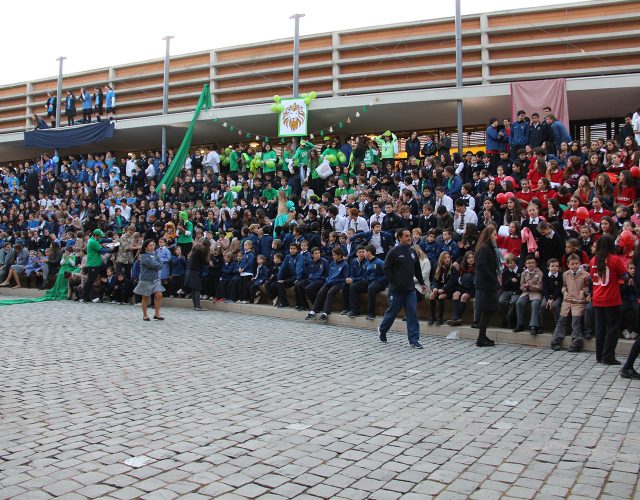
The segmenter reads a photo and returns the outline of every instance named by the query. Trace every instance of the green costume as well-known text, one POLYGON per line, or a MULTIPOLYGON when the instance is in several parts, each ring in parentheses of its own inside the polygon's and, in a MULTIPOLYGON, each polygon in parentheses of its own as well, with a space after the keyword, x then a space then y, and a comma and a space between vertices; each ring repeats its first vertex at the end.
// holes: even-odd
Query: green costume
POLYGON ((179 217, 184 224, 185 230, 184 232, 180 232, 177 239, 177 243, 184 244, 193 243, 193 238, 192 234, 193 230, 193 223, 188 220, 188 214, 184 211, 179 211, 179 217))
POLYGON ((338 158, 337 159, 338 154, 338 150, 333 148, 328 148, 323 152, 322 152, 321 156, 326 159, 327 156, 333 155, 334 161, 329 161, 331 160, 327 159, 331 167, 335 167, 339 165, 340 164, 338 158))
POLYGON ((240 169, 240 157, 234 149, 229 156, 230 167, 230 171, 233 172, 238 172, 240 169))
POLYGON ((375 138, 376 143, 379 145, 382 161, 386 160, 393 161, 395 156, 395 149, 394 144, 397 144, 397 139, 396 135, 388 131, 382 135, 375 138), (391 137, 391 141, 385 141, 384 137, 391 137))
POLYGON ((275 172, 278 162, 278 158, 276 152, 272 150, 266 151, 268 152, 263 152, 261 157, 262 163, 262 169, 263 173, 275 172), (272 167, 267 166, 266 163, 268 161, 274 161, 274 166, 272 167))
POLYGON ((275 200, 277 199, 278 191, 272 187, 271 189, 264 189, 262 192, 262 196, 263 196, 269 201, 275 200))

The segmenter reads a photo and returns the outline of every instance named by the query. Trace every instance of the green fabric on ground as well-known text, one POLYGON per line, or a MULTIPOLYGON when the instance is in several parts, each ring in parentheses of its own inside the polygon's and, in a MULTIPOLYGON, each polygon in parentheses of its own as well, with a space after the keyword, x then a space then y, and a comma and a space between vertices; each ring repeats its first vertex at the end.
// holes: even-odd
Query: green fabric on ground
POLYGON ((53 287, 45 292, 44 296, 35 298, 12 299, 0 300, 0 305, 10 305, 30 303, 36 303, 48 301, 63 300, 67 300, 68 288, 68 281, 64 276, 65 272, 76 272, 80 269, 77 267, 64 264, 60 269, 53 287))

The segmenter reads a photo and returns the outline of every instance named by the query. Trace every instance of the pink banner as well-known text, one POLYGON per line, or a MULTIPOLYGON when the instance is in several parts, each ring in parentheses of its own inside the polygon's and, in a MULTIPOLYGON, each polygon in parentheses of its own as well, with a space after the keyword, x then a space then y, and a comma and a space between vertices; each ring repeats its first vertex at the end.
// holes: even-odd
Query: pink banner
POLYGON ((525 110, 529 118, 533 112, 538 112, 542 121, 544 116, 542 111, 543 107, 549 106, 556 117, 569 131, 569 119, 568 104, 566 88, 566 79, 562 79, 527 81, 517 82, 511 83, 512 120, 516 119, 516 114, 518 110, 525 110))

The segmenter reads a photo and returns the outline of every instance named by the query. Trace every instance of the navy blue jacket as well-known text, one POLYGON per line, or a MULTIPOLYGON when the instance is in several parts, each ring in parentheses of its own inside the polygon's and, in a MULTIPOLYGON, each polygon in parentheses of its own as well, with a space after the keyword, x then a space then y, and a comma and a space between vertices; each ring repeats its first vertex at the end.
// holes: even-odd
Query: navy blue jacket
POLYGON ((348 274, 349 265, 344 259, 338 262, 333 261, 330 265, 328 274, 325 283, 327 285, 333 286, 334 285, 340 285, 344 284, 348 274))
POLYGON ((368 283, 372 283, 377 281, 382 283, 387 287, 387 280, 384 275, 383 268, 384 262, 380 259, 375 256, 372 260, 365 259, 364 270, 365 274, 365 278, 368 283))
POLYGON ((349 266, 348 277, 352 279, 354 283, 359 282, 365 280, 365 268, 366 258, 360 261, 356 258, 351 261, 349 266))
POLYGON ((316 281, 325 280, 328 274, 329 266, 327 260, 321 257, 318 261, 311 260, 305 263, 304 276, 307 279, 311 281, 316 281))
POLYGON ((269 274, 269 270, 267 264, 261 264, 263 265, 258 265, 254 273, 252 280, 252 284, 257 286, 263 284, 268 280, 269 274))
POLYGON ((302 259, 300 259, 300 255, 299 253, 294 256, 290 254, 286 256, 282 264, 278 273, 278 280, 284 280, 289 279, 296 280, 301 278, 297 275, 298 269, 298 261, 302 259))

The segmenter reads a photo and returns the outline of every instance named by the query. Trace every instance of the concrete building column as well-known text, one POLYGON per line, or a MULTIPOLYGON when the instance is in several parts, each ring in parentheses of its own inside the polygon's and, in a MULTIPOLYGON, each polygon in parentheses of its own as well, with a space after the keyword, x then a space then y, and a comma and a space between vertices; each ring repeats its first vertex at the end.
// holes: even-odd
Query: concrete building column
POLYGON ((332 63, 332 96, 338 96, 340 89, 340 84, 338 79, 340 72, 338 61, 340 57, 339 51, 337 48, 340 43, 340 35, 336 32, 332 32, 332 58, 331 56, 332 63))
POLYGON ((480 14, 481 44, 481 61, 482 65, 481 70, 482 84, 488 84, 490 75, 489 64, 489 53, 488 46, 489 42, 488 27, 489 27, 488 18, 487 14, 480 14))
POLYGON ((209 75, 210 83, 211 101, 212 105, 217 102, 215 90, 216 86, 215 81, 216 83, 216 72, 217 54, 215 50, 211 50, 210 53, 210 77, 209 75))
POLYGON ((26 130, 27 129, 32 127, 36 125, 32 123, 31 117, 33 113, 33 99, 31 94, 33 91, 33 87, 32 83, 26 83, 26 98, 25 103, 26 107, 25 126, 26 130))

